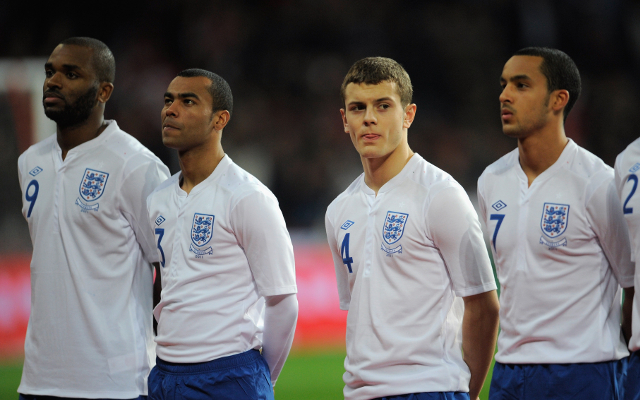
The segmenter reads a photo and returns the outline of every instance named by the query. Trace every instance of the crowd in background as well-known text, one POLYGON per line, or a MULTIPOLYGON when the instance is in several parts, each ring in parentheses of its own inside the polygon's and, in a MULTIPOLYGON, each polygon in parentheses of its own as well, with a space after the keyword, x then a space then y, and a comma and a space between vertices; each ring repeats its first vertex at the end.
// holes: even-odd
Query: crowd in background
MULTIPOLYGON (((351 63, 366 56, 387 56, 401 63, 412 78, 417 114, 408 136, 411 148, 458 180, 470 192, 475 192, 476 180, 484 168, 517 145, 501 133, 498 101, 501 68, 513 52, 529 45, 557 47, 573 57, 583 75, 583 94, 566 123, 567 135, 612 166, 617 154, 640 135, 640 3, 618 0, 496 0, 375 2, 369 1, 191 1, 147 0, 130 3, 127 9, 112 10, 106 2, 102 13, 59 6, 38 11, 13 1, 0 9, 0 58, 47 57, 60 40, 73 36, 92 36, 105 42, 114 52, 117 67, 114 93, 106 108, 106 114, 160 157, 174 174, 179 168, 176 155, 161 144, 160 119, 164 93, 171 79, 182 69, 197 67, 213 71, 228 80, 234 94, 234 112, 222 138, 223 149, 233 160, 264 182, 276 194, 290 230, 322 232, 326 205, 363 171, 341 121, 339 87, 351 63)), ((0 252, 30 250, 28 232, 20 211, 20 194, 15 164, 19 153, 15 139, 8 137, 11 113, 0 109, 0 163, 3 168, 0 195, 0 252)))

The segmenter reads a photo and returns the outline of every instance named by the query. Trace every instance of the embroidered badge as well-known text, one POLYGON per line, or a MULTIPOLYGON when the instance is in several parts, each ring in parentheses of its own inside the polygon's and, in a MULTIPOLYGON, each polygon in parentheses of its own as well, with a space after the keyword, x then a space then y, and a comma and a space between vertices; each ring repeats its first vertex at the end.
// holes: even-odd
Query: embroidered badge
POLYGON ((354 222, 350 220, 348 220, 342 224, 341 228, 342 230, 346 230, 353 225, 354 225, 354 222))
POLYGON ((43 169, 41 167, 37 166, 36 167, 32 169, 29 173, 30 175, 34 177, 43 171, 43 169))
POLYGON ((409 215, 404 213, 388 211, 384 222, 382 234, 383 238, 383 242, 381 245, 381 249, 387 253, 387 257, 395 253, 402 253, 402 245, 392 248, 385 246, 385 245, 391 246, 397 243, 403 235, 407 220, 409 215))
POLYGON ((197 258, 202 258, 204 255, 213 253, 211 246, 203 250, 199 248, 208 244, 212 236, 212 230, 215 218, 214 215, 203 214, 195 213, 192 225, 191 234, 192 243, 189 250, 195 253, 197 258))
POLYGON ((82 200, 86 202, 92 202, 97 200, 103 195, 109 175, 108 173, 87 168, 81 180, 79 188, 80 197, 76 200, 75 204, 79 206, 83 212, 94 211, 98 211, 99 207, 99 203, 91 204, 85 204, 82 200))
POLYGON ((491 206, 494 210, 499 211, 507 207, 507 205, 501 200, 499 200, 491 206))
MULTIPOLYGON (((541 225, 542 232, 548 237, 554 239, 563 234, 567 230, 570 206, 566 204, 544 203, 542 212, 541 225)), ((560 241, 554 242, 546 240, 544 236, 541 236, 540 240, 540 244, 544 244, 552 248, 556 248, 560 246, 567 246, 567 238, 560 241)))

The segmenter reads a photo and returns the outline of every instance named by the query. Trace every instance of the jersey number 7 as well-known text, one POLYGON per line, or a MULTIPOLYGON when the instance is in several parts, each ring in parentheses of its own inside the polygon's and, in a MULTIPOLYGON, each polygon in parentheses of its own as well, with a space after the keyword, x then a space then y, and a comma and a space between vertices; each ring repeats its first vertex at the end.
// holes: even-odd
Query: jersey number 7
POLYGON ((490 220, 497 220, 497 221, 492 240, 494 251, 498 251, 496 249, 496 241, 498 232, 500 228, 502 222, 505 216, 504 214, 491 214, 490 216, 490 220))

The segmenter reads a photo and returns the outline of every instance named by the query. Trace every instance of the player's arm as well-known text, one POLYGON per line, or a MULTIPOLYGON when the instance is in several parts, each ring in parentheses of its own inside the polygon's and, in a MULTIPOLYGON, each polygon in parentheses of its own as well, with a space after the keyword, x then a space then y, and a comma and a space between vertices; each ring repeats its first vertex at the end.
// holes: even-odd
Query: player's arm
POLYGON ((465 362, 469 367, 471 374, 469 385, 470 399, 477 399, 487 375, 494 353, 499 323, 499 304, 496 290, 469 296, 463 298, 465 306, 462 327, 462 344, 465 362))
POLYGON ((271 373, 271 380, 274 385, 285 362, 291 347, 297 319, 298 307, 296 295, 295 269, 293 249, 284 219, 274 196, 266 191, 257 190, 245 195, 231 209, 231 225, 240 245, 244 250, 259 293, 265 297, 266 304, 265 315, 265 324, 263 336, 263 354, 271 373))
MULTIPOLYGON (((157 306, 160 301, 161 297, 161 291, 162 287, 161 282, 161 277, 160 264, 156 261, 153 265, 155 273, 155 278, 153 284, 153 310, 157 306)), ((154 316, 153 321, 153 329, 155 334, 157 335, 157 322, 154 316)))
POLYGON ((624 288, 624 296, 625 296, 622 308, 622 329, 625 340, 628 345, 630 339, 632 335, 632 314, 634 294, 634 287, 624 288))
POLYGON ((471 399, 476 399, 484 383, 495 349, 496 338, 498 331, 499 305, 496 293, 496 285, 477 214, 464 190, 458 186, 448 186, 434 194, 426 214, 428 233, 440 251, 444 260, 456 294, 464 299, 465 307, 462 326, 463 356, 470 370, 469 392, 471 399))
POLYGON ((295 294, 287 294, 283 295, 269 296, 265 298, 266 302, 263 343, 263 355, 269 366, 271 374, 271 379, 274 386, 277 379, 288 356, 294 337, 298 313, 298 302, 295 294))

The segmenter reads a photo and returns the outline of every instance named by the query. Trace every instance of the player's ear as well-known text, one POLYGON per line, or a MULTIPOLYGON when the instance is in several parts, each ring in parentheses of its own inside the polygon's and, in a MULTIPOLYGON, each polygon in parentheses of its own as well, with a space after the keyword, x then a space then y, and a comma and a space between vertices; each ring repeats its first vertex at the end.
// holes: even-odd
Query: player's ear
POLYGON ((560 112, 568 103, 570 95, 568 91, 564 89, 560 89, 552 92, 551 97, 552 102, 551 103, 552 109, 557 112, 560 112))
POLYGON ((222 131, 224 128, 228 123, 230 119, 230 113, 226 110, 220 110, 216 112, 215 112, 212 119, 213 124, 216 131, 222 131))
POLYGON ((340 111, 343 123, 345 133, 350 133, 349 128, 349 126, 346 119, 345 111, 342 107, 340 110, 340 111))
POLYGON ((409 128, 413 122, 413 121, 415 117, 417 107, 416 104, 410 104, 405 107, 404 115, 403 128, 409 128))
POLYGON ((114 87, 115 86, 111 83, 107 82, 101 82, 99 86, 98 93, 98 101, 101 103, 106 103, 109 99, 113 91, 114 87))

